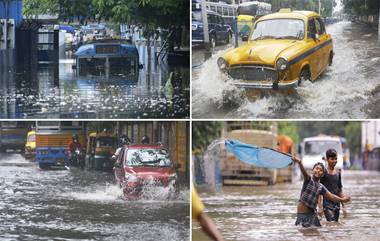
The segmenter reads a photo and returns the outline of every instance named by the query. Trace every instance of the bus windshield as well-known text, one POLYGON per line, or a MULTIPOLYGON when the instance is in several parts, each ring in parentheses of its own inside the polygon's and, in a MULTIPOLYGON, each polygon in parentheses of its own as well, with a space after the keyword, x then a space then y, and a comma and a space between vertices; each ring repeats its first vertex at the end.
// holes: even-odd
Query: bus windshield
POLYGON ((240 15, 246 15, 255 16, 257 12, 257 5, 248 5, 246 6, 239 6, 237 10, 239 16, 240 15))
POLYGON ((259 2, 248 2, 240 4, 237 10, 238 14, 239 15, 262 16, 271 13, 271 4, 259 2))

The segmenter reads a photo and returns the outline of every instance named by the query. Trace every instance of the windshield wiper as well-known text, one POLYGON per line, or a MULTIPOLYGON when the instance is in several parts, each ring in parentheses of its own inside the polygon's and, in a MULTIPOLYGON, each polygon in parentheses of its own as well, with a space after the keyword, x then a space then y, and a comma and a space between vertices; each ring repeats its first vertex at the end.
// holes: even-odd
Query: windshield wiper
POLYGON ((276 38, 274 36, 266 35, 265 36, 261 36, 254 39, 255 40, 260 40, 269 39, 276 38))
POLYGON ((276 39, 300 39, 298 37, 294 36, 283 36, 279 37, 276 37, 276 39))

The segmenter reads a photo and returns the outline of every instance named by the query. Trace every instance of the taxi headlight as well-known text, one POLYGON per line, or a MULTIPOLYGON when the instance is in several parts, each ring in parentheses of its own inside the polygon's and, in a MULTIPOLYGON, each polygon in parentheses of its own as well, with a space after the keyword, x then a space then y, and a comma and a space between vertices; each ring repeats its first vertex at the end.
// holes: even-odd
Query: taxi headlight
POLYGON ((227 66, 227 63, 225 59, 221 57, 219 57, 217 61, 217 62, 219 69, 223 71, 226 70, 227 66))
POLYGON ((289 65, 288 66, 288 61, 283 58, 279 58, 276 63, 276 66, 277 70, 283 71, 288 69, 289 65))

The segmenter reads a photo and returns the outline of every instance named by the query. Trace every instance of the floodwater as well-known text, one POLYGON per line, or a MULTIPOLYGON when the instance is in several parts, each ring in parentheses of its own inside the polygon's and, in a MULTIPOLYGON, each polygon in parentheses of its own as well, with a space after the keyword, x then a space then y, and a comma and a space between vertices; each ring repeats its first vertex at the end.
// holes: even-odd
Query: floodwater
POLYGON ((380 90, 380 67, 380 44, 376 31, 364 25, 344 21, 327 26, 327 32, 332 35, 335 55, 333 65, 318 79, 314 82, 306 82, 293 93, 273 91, 265 91, 260 98, 251 98, 241 89, 234 88, 233 81, 219 71, 216 62, 218 57, 233 47, 232 45, 218 46, 217 50, 213 57, 202 64, 203 56, 198 49, 193 52, 193 98, 192 113, 194 118, 314 118, 332 118, 336 119, 347 118, 379 118, 380 90))
POLYGON ((143 195, 144 199, 137 201, 125 201, 121 199, 121 191, 114 183, 113 175, 99 172, 85 172, 78 170, 61 170, 41 171, 34 163, 26 161, 21 155, 8 153, 0 156, 0 240, 136 240, 172 240, 176 241, 189 240, 189 210, 189 191, 187 187, 181 190, 177 198, 167 200, 167 188, 159 188, 143 195))
MULTIPOLYGON (((295 225, 296 215, 296 207, 303 182, 299 180, 292 183, 261 187, 223 187, 222 192, 214 194, 204 193, 200 194, 205 204, 208 215, 212 217, 225 239, 238 241, 265 240, 359 240, 379 240, 380 234, 380 173, 367 171, 343 171, 343 191, 352 197, 352 201, 346 205, 348 214, 345 218, 342 213, 339 223, 329 223, 322 219, 322 228, 303 228, 295 225)), ((204 241, 209 239, 201 232, 198 224, 194 223, 192 232, 194 241, 204 241)))
POLYGON ((189 86, 190 72, 188 67, 174 66, 169 66, 166 59, 157 62, 154 51, 158 48, 152 47, 151 59, 148 59, 147 47, 143 45, 137 45, 140 56, 140 61, 144 66, 136 77, 117 76, 81 76, 72 67, 75 61, 67 55, 60 59, 59 66, 42 66, 27 70, 12 65, 0 67, 0 118, 20 119, 25 118, 53 118, 57 119, 66 118, 102 118, 111 119, 132 118, 136 119, 143 118, 189 118, 189 86), (152 67, 147 66, 150 61, 152 67))

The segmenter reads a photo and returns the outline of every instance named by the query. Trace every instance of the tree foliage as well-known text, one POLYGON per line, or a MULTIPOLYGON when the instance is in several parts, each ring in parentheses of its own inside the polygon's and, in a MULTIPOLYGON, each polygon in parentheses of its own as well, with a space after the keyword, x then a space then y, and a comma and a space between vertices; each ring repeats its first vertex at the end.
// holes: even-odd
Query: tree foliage
MULTIPOLYGON (((272 9, 273 11, 277 11, 282 8, 290 8, 294 10, 305 10, 318 12, 319 8, 319 1, 317 0, 267 0, 266 2, 272 4, 272 9)), ((321 15, 325 17, 327 16, 331 16, 332 14, 333 8, 336 4, 335 1, 331 0, 321 0, 321 15)))
POLYGON ((211 143, 211 142, 220 137, 222 128, 223 122, 208 122, 198 121, 192 123, 192 148, 193 152, 198 153, 204 153, 204 152, 211 143))
POLYGON ((298 127, 296 123, 297 122, 281 121, 279 122, 278 123, 278 134, 280 134, 288 136, 292 139, 296 146, 298 142, 299 144, 300 137, 299 139, 298 127))
POLYGON ((157 27, 167 28, 173 25, 189 25, 189 2, 186 0, 24 0, 24 9, 23 11, 25 16, 31 16, 41 14, 57 14, 60 20, 69 21, 76 17, 80 18, 82 22, 89 20, 108 20, 118 24, 122 23, 127 24, 140 24, 146 27, 153 28, 159 28, 157 27))
POLYGON ((374 15, 379 14, 380 3, 379 0, 341 0, 344 5, 344 9, 345 13, 351 14, 354 15, 361 15, 359 16, 366 15, 374 15))

